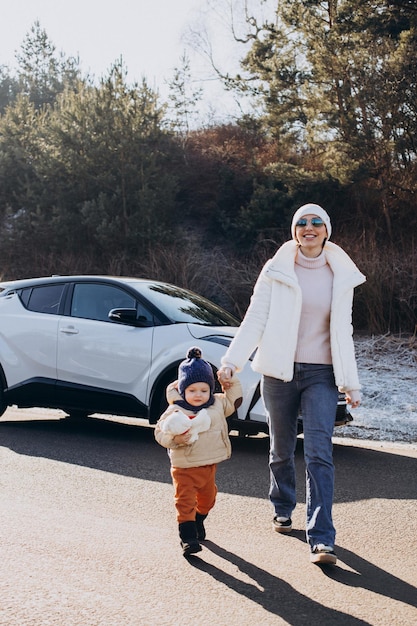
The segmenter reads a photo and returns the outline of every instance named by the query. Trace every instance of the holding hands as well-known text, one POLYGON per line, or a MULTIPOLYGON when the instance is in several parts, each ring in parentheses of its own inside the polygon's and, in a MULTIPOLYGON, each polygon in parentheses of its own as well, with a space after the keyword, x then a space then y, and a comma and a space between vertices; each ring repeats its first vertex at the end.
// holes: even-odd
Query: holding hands
POLYGON ((222 365, 220 369, 217 372, 217 377, 223 389, 229 389, 231 386, 231 381, 235 367, 228 365, 222 365))

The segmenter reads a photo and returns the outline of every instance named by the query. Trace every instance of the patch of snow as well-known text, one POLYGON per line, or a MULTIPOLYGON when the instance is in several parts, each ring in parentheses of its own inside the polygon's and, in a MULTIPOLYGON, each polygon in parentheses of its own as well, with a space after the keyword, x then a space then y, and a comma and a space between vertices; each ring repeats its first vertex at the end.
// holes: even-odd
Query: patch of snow
POLYGON ((335 429, 335 436, 372 440, 413 443, 417 442, 417 337, 404 338, 385 335, 375 337, 355 337, 355 346, 360 380, 362 387, 362 404, 358 409, 350 410, 354 420, 349 425, 335 429))

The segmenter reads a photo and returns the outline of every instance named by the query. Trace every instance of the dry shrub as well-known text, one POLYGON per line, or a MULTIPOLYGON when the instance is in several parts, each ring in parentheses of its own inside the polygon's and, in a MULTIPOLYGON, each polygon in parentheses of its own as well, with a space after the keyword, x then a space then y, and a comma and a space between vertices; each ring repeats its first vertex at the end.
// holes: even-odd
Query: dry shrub
POLYGON ((370 237, 363 236, 362 241, 344 242, 343 247, 348 252, 360 269, 367 276, 367 281, 356 290, 355 303, 354 309, 357 327, 371 333, 384 334, 388 332, 414 334, 416 330, 417 302, 417 252, 413 245, 403 245, 391 246, 386 244, 380 245, 374 234, 370 237))
POLYGON ((240 318, 246 309, 252 290, 258 267, 254 270, 246 263, 242 263, 227 257, 224 252, 219 248, 204 249, 196 240, 189 240, 187 244, 169 247, 165 246, 152 249, 141 264, 141 275, 157 280, 169 282, 196 292, 212 300, 240 318))
MULTIPOLYGON (((174 239, 171 245, 159 245, 139 250, 135 258, 127 257, 124 251, 112 256, 94 254, 87 249, 81 254, 63 250, 60 254, 44 254, 40 248, 28 268, 18 254, 3 265, 3 279, 10 279, 58 274, 107 274, 117 276, 135 276, 165 281, 190 289, 209 298, 241 319, 246 311, 259 272, 266 260, 272 256, 280 244, 271 240, 259 241, 250 253, 237 255, 223 246, 207 244, 198 234, 190 234, 185 241, 174 239)), ((374 234, 369 237, 364 235, 361 239, 338 241, 367 277, 367 282, 355 289, 354 310, 354 330, 379 335, 395 333, 417 336, 417 252, 413 245, 391 246, 378 244, 374 234)))
POLYGON ((417 365, 417 339, 416 335, 403 336, 387 333, 382 335, 362 336, 355 337, 355 350, 359 359, 366 359, 370 357, 374 360, 378 359, 378 363, 385 361, 388 368, 393 360, 400 362, 404 365, 408 365, 412 366, 417 365))

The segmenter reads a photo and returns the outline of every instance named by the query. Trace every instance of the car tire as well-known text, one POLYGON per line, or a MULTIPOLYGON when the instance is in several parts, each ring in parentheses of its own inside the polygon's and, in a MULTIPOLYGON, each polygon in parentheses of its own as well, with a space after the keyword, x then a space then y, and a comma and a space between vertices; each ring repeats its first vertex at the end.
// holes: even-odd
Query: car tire
POLYGON ((6 403, 4 399, 4 394, 2 388, 0 391, 0 416, 2 416, 4 414, 6 410, 8 405, 6 403))
POLYGON ((3 415, 6 410, 8 406, 8 405, 5 400, 5 395, 3 390, 7 388, 6 380, 4 374, 2 367, 0 365, 0 416, 3 415))
POLYGON ((170 369, 164 373, 162 377, 158 380, 155 386, 151 397, 152 397, 149 413, 149 420, 150 424, 156 424, 162 414, 166 409, 168 405, 166 398, 166 387, 178 377, 178 366, 176 366, 172 369, 170 369))

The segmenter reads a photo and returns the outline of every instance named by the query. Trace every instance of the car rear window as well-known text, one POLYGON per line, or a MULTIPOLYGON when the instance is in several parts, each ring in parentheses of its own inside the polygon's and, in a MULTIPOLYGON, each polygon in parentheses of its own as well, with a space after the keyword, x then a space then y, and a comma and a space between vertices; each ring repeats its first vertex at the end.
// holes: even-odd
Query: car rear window
POLYGON ((20 297, 24 305, 27 309, 32 311, 50 314, 59 314, 61 299, 65 288, 65 284, 58 284, 56 285, 48 285, 31 288, 23 289, 20 294, 20 297))

